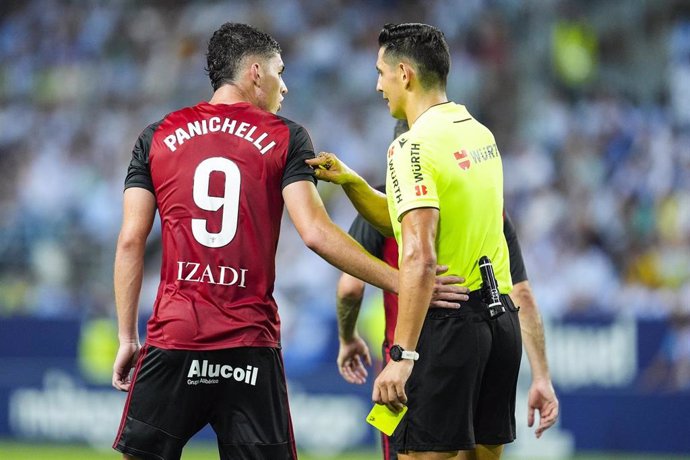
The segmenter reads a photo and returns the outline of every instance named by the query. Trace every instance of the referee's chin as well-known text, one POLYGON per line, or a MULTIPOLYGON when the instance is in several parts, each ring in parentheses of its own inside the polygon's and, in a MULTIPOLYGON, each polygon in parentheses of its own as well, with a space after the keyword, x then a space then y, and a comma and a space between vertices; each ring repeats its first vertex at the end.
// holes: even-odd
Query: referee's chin
POLYGON ((396 110, 392 105, 390 100, 386 101, 388 102, 389 112, 394 119, 399 120, 405 120, 407 119, 406 115, 403 110, 396 110))

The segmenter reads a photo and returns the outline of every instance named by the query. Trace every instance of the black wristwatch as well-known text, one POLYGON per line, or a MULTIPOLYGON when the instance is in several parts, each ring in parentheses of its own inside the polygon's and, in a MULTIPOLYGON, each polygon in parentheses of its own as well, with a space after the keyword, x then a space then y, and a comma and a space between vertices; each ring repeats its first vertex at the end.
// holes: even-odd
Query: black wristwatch
POLYGON ((396 344, 391 347, 389 351, 389 355, 392 360, 397 362, 402 360, 407 359, 415 361, 419 359, 419 354, 415 351, 408 351, 404 350, 401 346, 396 344))

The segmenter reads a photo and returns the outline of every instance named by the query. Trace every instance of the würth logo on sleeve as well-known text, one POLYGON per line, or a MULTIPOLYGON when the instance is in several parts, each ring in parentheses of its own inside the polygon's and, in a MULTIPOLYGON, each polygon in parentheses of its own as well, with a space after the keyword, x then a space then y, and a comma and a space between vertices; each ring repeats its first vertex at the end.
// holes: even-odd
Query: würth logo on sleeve
POLYGON ((428 191, 426 186, 424 185, 415 185, 415 192, 416 196, 422 196, 427 195, 428 191))
POLYGON ((462 169, 464 170, 468 170, 470 168, 471 164, 468 154, 466 150, 463 149, 458 152, 454 153, 455 158, 458 162, 458 166, 462 169))
POLYGON ((411 170, 416 184, 424 180, 424 176, 422 171, 421 158, 421 147, 419 143, 412 143, 410 151, 410 158, 411 170))

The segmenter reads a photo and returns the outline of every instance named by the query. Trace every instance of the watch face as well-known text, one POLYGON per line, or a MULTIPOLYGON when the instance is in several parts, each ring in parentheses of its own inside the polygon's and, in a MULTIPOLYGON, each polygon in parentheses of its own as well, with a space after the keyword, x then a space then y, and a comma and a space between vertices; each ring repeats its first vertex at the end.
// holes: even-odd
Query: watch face
POLYGON ((398 345, 394 345, 390 350, 389 354, 391 359, 394 361, 399 361, 402 359, 402 355, 403 349, 398 345))

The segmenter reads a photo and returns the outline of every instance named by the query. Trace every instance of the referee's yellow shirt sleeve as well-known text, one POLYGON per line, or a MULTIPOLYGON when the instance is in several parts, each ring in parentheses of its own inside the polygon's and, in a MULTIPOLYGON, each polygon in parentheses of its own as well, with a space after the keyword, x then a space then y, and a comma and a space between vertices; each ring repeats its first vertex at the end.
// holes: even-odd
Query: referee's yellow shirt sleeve
MULTIPOLYGON (((414 138, 408 138, 400 149, 400 140, 395 141, 397 152, 393 155, 392 164, 393 172, 398 179, 400 198, 396 207, 396 217, 399 223, 403 214, 413 209, 427 207, 439 208, 439 201, 435 177, 436 171, 435 165, 429 151, 430 143, 414 138)), ((404 139, 405 135, 398 139, 404 139)))

